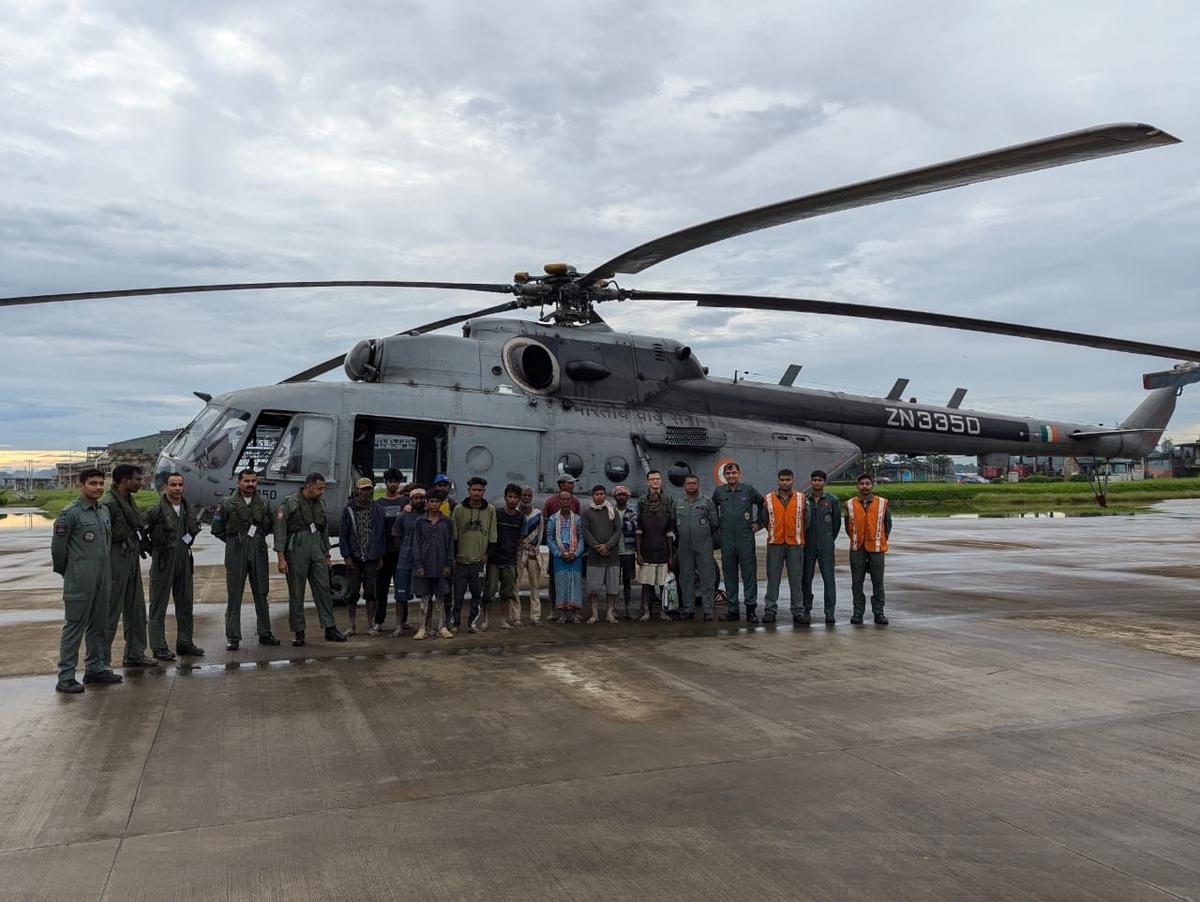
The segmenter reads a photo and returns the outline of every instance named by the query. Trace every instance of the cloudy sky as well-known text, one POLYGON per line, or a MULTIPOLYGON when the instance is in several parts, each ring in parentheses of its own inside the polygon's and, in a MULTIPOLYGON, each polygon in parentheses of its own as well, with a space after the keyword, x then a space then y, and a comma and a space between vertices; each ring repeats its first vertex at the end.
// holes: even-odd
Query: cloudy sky
MULTIPOLYGON (((1180 144, 825 217, 727 241, 622 280, 625 287, 755 292, 921 308, 1200 347, 1200 91, 1200 9, 1192 2, 746 2, 459 3, 455 2, 175 2, 10 0, 0 7, 0 296, 169 284, 298 279, 440 279, 498 281, 556 259, 585 268, 658 234, 737 210, 936 161, 1104 122, 1144 120, 1183 138, 1180 144)), ((0 448, 79 448, 183 424, 200 408, 191 390, 214 392, 273 382, 356 342, 492 302, 495 296, 334 290, 85 302, 0 310, 0 448)), ((673 304, 603 310, 614 327, 687 338, 715 375, 746 368, 773 382, 790 361, 804 364, 802 384, 882 394, 901 375, 920 399, 942 403, 961 384, 974 407, 1113 424, 1140 401, 1140 374, 1170 361, 917 327, 779 314, 734 314, 673 304)), ((1200 435, 1200 390, 1183 397, 1172 428, 1180 438, 1200 435)))

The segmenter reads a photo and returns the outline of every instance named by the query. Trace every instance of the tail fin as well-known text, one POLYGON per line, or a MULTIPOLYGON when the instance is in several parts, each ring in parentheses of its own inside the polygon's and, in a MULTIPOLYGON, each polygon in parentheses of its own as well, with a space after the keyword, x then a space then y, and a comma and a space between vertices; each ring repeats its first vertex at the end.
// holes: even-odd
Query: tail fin
POLYGON ((1175 386, 1153 389, 1147 396, 1119 426, 1126 429, 1154 430, 1145 433, 1137 450, 1131 456, 1140 457, 1150 453, 1157 444, 1174 413, 1179 389, 1175 386))

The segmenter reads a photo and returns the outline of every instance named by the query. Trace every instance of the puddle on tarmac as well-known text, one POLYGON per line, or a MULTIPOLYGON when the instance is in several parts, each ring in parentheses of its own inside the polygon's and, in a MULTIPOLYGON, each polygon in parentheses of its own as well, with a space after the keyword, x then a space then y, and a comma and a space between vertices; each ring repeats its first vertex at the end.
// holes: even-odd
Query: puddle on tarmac
POLYGON ((35 533, 43 532, 48 535, 55 519, 39 509, 31 508, 6 508, 0 511, 0 531, 35 533))

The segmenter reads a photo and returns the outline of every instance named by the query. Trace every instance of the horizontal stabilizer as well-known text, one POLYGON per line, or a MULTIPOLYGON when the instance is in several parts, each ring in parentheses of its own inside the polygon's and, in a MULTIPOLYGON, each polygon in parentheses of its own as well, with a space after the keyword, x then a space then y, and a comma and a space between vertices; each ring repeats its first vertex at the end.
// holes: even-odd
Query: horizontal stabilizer
POLYGON ((1144 434, 1156 434, 1163 431, 1159 428, 1113 428, 1072 432, 1069 437, 1078 440, 1105 437, 1144 434))
POLYGON ((1193 363, 1184 363, 1176 366, 1170 370, 1152 373, 1143 374, 1143 386, 1146 390, 1170 387, 1180 387, 1200 381, 1200 367, 1193 363))

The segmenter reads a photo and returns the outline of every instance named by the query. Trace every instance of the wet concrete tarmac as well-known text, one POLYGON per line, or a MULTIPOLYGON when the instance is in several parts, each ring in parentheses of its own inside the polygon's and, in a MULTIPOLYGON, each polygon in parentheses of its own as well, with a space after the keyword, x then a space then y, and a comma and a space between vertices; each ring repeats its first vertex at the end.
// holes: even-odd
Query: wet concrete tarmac
MULTIPOLYGON (((55 623, 0 622, 0 653, 36 675, 0 681, 0 898, 624 898, 1103 899, 1200 898, 1200 502, 1165 503, 1151 516, 1036 520, 898 520, 888 567, 890 628, 848 626, 848 573, 839 572, 842 622, 832 629, 671 623, 526 628, 429 642, 356 636, 350 643, 223 652, 221 605, 200 605, 197 640, 211 651, 199 667, 162 668, 70 699, 52 694, 52 666, 31 667, 32 643, 56 641, 55 623)), ((0 591, 0 611, 49 609, 52 591, 0 591)))

